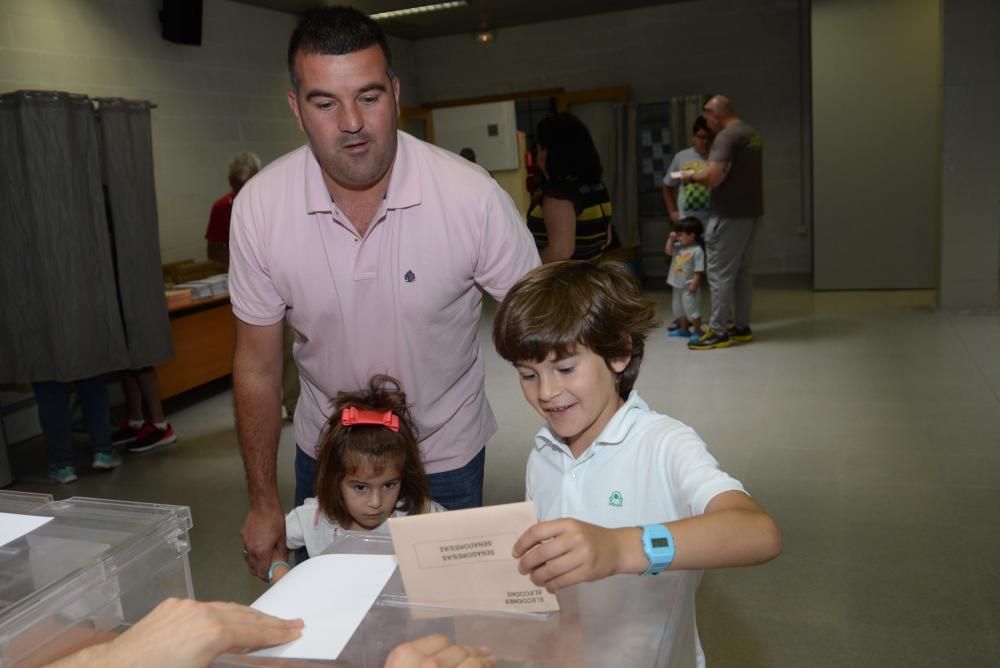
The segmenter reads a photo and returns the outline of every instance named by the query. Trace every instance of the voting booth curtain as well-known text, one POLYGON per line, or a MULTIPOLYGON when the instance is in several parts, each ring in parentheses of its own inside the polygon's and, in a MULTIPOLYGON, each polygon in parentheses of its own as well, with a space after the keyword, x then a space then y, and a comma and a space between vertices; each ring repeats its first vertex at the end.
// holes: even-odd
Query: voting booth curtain
POLYGON ((140 368, 164 362, 174 355, 168 312, 164 296, 153 166, 153 153, 149 102, 98 98, 98 120, 104 180, 120 304, 130 368, 140 368))
POLYGON ((0 324, 0 382, 21 383, 46 380, 70 381, 121 369, 145 366, 166 360, 173 354, 163 294, 152 170, 149 104, 100 103, 100 124, 92 100, 82 95, 36 91, 20 91, 0 96, 0 201, 4 215, 0 228, 0 293, 4 296, 0 324))

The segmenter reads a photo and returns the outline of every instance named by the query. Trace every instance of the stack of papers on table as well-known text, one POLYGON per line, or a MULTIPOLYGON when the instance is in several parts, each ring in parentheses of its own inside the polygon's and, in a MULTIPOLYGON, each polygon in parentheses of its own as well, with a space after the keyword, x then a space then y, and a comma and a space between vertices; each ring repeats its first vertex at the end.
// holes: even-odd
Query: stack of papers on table
POLYGON ((218 274, 198 281, 196 282, 206 284, 210 287, 212 296, 216 296, 228 294, 228 274, 218 274))
POLYGON ((195 300, 208 298, 212 296, 212 289, 211 285, 196 281, 192 282, 180 284, 175 286, 174 290, 189 290, 191 299, 195 300))

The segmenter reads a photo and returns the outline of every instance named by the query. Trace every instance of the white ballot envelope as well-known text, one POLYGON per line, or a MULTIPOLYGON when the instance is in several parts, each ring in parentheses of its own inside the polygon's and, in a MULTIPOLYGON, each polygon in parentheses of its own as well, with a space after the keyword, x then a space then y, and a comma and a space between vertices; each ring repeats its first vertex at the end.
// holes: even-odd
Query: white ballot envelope
POLYGON ((395 561, 391 555, 330 554, 313 557, 298 565, 255 601, 251 607, 266 613, 286 619, 301 618, 305 624, 301 637, 289 643, 257 651, 254 655, 263 656, 323 660, 337 658, 359 626, 395 569, 395 561))
POLYGON ((528 576, 520 574, 512 554, 513 545, 519 536, 537 521, 533 505, 528 502, 393 518, 388 520, 397 560, 408 600, 411 604, 460 609, 514 613, 538 613, 559 610, 557 598, 544 588, 533 584, 528 576))
POLYGON ((674 171, 669 174, 671 178, 676 180, 680 180, 684 177, 685 173, 684 171, 674 171))

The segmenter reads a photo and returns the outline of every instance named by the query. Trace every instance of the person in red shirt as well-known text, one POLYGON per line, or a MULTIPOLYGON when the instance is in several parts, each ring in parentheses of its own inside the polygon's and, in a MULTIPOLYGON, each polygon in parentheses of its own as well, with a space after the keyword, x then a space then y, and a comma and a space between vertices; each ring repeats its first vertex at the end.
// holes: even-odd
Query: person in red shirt
MULTIPOLYGON (((230 219, 234 199, 244 184, 260 170, 261 162, 258 156, 251 152, 241 152, 233 157, 228 166, 228 177, 232 190, 218 199, 212 206, 209 223, 206 233, 208 259, 229 266, 229 241, 230 219)), ((299 394, 299 384, 298 371, 293 358, 294 333, 286 324, 284 328, 283 347, 283 366, 282 401, 285 415, 289 421, 293 418, 299 394)))
POLYGON ((209 223, 205 236, 207 243, 207 253, 208 259, 225 264, 228 268, 229 262, 229 237, 230 219, 233 201, 236 195, 246 182, 260 170, 261 164, 259 157, 251 152, 241 152, 232 158, 228 166, 228 179, 232 190, 218 199, 212 206, 209 223))

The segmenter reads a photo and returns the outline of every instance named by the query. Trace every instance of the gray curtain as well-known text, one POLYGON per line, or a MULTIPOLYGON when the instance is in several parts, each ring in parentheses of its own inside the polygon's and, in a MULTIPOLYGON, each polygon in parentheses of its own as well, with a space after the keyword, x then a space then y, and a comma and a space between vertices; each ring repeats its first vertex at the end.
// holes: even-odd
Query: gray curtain
POLYGON ((108 196, 108 205, 122 314, 128 351, 130 368, 139 368, 164 362, 173 356, 173 346, 163 287, 154 178, 150 111, 151 105, 144 101, 128 101, 118 98, 98 98, 98 113, 104 181, 108 196))
POLYGON ((44 380, 70 381, 128 367, 128 356, 121 324, 101 182, 96 125, 91 101, 86 97, 62 93, 21 91, 0 96, 0 290, 3 316, 0 320, 0 381, 21 383, 44 380))
POLYGON ((638 226, 634 198, 629 195, 635 190, 629 188, 629 182, 634 180, 634 173, 629 167, 629 156, 633 154, 634 132, 629 133, 630 111, 628 107, 619 103, 603 101, 572 104, 569 109, 588 127, 600 156, 603 169, 603 180, 610 192, 613 208, 613 222, 624 247, 636 246, 639 242, 638 226))
POLYGON ((691 146, 691 129, 695 120, 702 114, 704 95, 689 95, 670 98, 670 109, 672 144, 676 151, 691 146))

